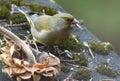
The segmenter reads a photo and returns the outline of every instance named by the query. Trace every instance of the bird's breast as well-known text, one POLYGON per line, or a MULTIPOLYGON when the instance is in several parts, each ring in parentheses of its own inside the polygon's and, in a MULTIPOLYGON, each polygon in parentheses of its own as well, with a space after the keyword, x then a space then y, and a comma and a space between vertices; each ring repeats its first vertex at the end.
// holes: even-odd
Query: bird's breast
POLYGON ((38 32, 39 31, 35 30, 35 28, 31 28, 31 32, 35 40, 40 43, 44 45, 50 45, 48 46, 57 45, 63 42, 68 38, 70 31, 68 30, 62 30, 56 31, 58 30, 54 31, 56 30, 42 30, 38 32))

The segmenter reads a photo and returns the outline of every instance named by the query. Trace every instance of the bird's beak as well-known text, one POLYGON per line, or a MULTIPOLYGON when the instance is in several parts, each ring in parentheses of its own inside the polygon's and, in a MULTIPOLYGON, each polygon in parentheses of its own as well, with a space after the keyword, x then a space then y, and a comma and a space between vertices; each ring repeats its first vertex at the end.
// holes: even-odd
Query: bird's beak
POLYGON ((75 18, 72 22, 71 26, 73 27, 77 27, 82 30, 83 30, 83 29, 80 22, 76 19, 75 18))

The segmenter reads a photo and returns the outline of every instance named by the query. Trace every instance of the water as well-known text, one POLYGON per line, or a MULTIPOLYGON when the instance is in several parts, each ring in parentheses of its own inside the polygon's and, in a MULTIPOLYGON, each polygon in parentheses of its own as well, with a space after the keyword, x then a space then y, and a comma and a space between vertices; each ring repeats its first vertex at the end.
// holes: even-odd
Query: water
POLYGON ((119 47, 120 49, 120 36, 119 38, 120 32, 120 7, 119 3, 120 5, 120 0, 68 0, 70 1, 66 0, 56 0, 56 2, 62 6, 66 11, 72 14, 78 19, 83 19, 85 22, 85 26, 94 34, 98 37, 101 39, 99 40, 111 42, 114 46, 116 51, 120 54, 119 47))

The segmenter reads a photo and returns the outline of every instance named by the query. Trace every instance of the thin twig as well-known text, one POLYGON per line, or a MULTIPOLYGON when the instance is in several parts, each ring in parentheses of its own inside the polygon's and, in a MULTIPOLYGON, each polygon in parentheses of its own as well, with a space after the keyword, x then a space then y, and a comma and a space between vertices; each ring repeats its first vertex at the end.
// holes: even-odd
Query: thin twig
POLYGON ((71 77, 72 77, 72 73, 62 81, 73 81, 71 77))
POLYGON ((30 25, 26 22, 18 24, 8 24, 2 25, 5 27, 18 27, 19 26, 30 25))
POLYGON ((69 62, 67 63, 79 62, 79 60, 67 60, 61 59, 61 62, 69 62))

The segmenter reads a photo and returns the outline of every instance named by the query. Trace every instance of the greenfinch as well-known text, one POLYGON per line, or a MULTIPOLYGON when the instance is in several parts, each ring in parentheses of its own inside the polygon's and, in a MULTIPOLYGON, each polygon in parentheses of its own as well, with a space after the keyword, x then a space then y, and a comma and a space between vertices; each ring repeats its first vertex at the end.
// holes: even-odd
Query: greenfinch
POLYGON ((69 36, 70 34, 71 26, 74 26, 75 25, 79 27, 78 24, 77 20, 70 14, 68 13, 59 13, 52 16, 44 14, 40 14, 34 13, 35 14, 30 14, 30 11, 26 11, 28 10, 24 7, 18 7, 15 9, 19 9, 17 10, 19 11, 23 14, 24 14, 28 21, 31 27, 31 33, 33 37, 34 40, 39 43, 47 46, 51 46, 60 44, 66 40, 69 36))

